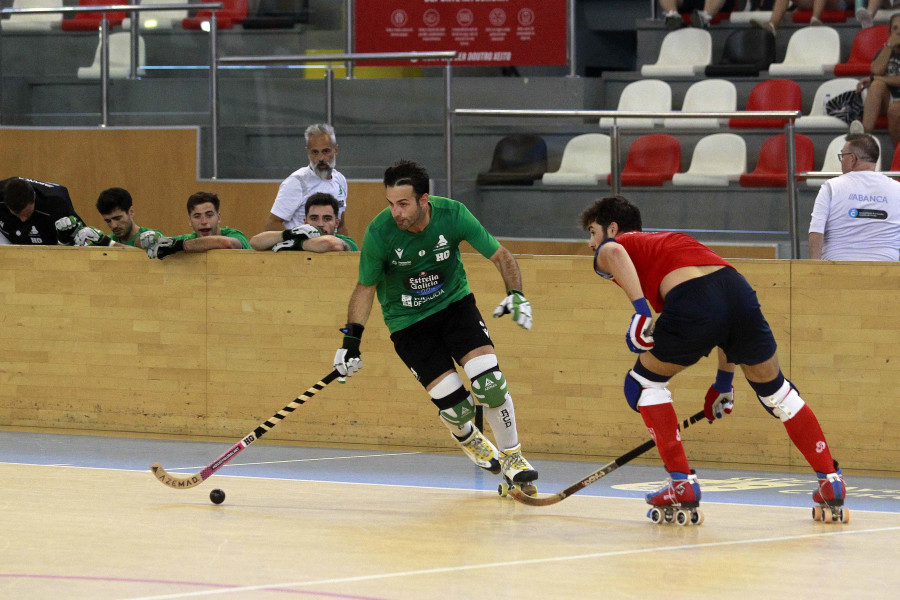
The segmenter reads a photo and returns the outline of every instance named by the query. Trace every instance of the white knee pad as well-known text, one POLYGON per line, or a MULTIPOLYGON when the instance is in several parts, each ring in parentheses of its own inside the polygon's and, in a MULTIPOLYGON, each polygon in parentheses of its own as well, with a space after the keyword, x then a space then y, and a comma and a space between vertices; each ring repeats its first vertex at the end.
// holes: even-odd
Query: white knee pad
POLYGON ((485 355, 477 356, 468 361, 463 368, 470 380, 471 380, 488 371, 498 367, 498 362, 495 354, 489 354, 485 355))
POLYGON ((437 400, 448 396, 457 390, 464 387, 463 382, 457 372, 453 372, 447 376, 431 389, 428 392, 433 399, 437 400))
POLYGON ((667 388, 667 382, 658 382, 650 380, 638 374, 634 370, 630 370, 626 378, 625 385, 625 395, 629 405, 633 410, 638 411, 641 406, 650 406, 668 403, 672 403, 671 393, 667 388))
POLYGON ((803 407, 805 403, 799 395, 797 391, 791 384, 789 380, 785 379, 782 385, 775 394, 766 397, 758 396, 763 405, 771 409, 772 414, 784 422, 795 416, 803 407))

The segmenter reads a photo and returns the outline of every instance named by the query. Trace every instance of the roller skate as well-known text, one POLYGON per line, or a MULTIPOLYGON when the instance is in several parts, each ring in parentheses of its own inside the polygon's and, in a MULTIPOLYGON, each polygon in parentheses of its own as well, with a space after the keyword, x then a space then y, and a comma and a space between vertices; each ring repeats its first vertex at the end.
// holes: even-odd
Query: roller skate
POLYGON ((828 474, 817 472, 818 482, 818 488, 813 494, 813 501, 819 504, 813 507, 812 512, 813 521, 829 523, 848 523, 850 518, 849 510, 843 507, 846 491, 841 471, 835 461, 836 472, 828 474))
POLYGON ((504 480, 498 487, 498 494, 502 497, 507 496, 510 489, 517 488, 527 495, 532 496, 537 495, 537 488, 532 482, 538 479, 538 473, 521 454, 521 443, 513 447, 500 452, 500 461, 504 480))
POLYGON ((652 493, 646 495, 646 501, 652 507, 646 515, 654 524, 675 523, 681 526, 702 524, 704 517, 703 513, 698 509, 701 496, 700 488, 696 476, 693 472, 689 474, 677 472, 672 472, 662 488, 652 493))
POLYGON ((482 433, 478 428, 473 426, 472 431, 467 437, 461 440, 454 437, 465 454, 478 466, 494 474, 499 474, 501 470, 498 450, 482 433))

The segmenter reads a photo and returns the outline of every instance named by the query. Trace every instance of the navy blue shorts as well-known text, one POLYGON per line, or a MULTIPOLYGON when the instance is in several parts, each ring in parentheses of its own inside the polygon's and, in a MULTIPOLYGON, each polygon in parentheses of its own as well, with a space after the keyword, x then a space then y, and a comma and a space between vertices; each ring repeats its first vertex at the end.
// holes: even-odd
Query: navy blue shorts
POLYGON ((717 347, 723 348, 729 363, 752 365, 764 362, 774 355, 777 347, 773 334, 763 315, 755 292, 743 276, 734 269, 726 267, 710 274, 679 284, 667 293, 663 310, 656 322, 653 334, 655 346, 650 353, 661 361, 687 366, 694 364, 717 347))
POLYGON ((422 385, 426 386, 448 370, 456 370, 456 365, 468 352, 483 346, 493 346, 483 319, 476 305, 474 295, 470 294, 451 304, 444 309, 394 333, 390 336, 398 355, 422 385))

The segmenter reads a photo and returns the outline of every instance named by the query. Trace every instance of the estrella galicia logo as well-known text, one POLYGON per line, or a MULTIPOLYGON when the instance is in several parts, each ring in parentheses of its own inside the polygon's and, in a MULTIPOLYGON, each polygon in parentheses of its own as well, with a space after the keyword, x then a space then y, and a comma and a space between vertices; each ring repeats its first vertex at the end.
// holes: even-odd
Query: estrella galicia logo
POLYGON ((870 219, 885 220, 889 217, 887 211, 880 210, 851 208, 848 213, 851 218, 861 218, 870 219))
POLYGON ((444 282, 441 273, 432 271, 424 271, 407 278, 407 288, 413 295, 424 296, 430 294, 438 290, 442 287, 444 282))

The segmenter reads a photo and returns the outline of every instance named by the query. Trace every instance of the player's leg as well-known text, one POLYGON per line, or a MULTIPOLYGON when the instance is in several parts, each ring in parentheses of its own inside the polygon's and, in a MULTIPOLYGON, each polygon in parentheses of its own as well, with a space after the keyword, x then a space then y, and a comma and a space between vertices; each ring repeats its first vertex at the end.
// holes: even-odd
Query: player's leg
POLYGON ((514 483, 524 483, 536 480, 539 474, 523 456, 518 438, 515 408, 505 377, 501 370, 492 346, 484 346, 466 354, 461 360, 462 365, 471 382, 472 393, 476 400, 485 407, 484 416, 493 431, 496 443, 500 450, 500 461, 504 476, 514 483))
POLYGON ((777 354, 765 361, 754 365, 741 365, 749 383, 768 412, 781 420, 791 440, 817 474, 819 485, 813 496, 815 502, 835 506, 842 506, 846 494, 841 471, 832 456, 827 441, 815 414, 802 398, 796 386, 784 376, 779 367, 777 354))

